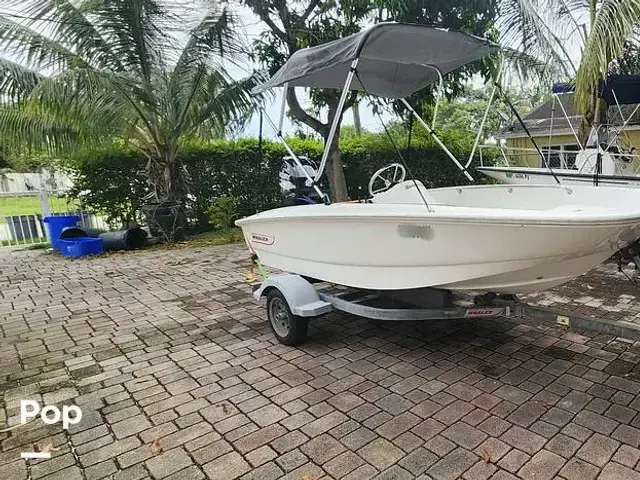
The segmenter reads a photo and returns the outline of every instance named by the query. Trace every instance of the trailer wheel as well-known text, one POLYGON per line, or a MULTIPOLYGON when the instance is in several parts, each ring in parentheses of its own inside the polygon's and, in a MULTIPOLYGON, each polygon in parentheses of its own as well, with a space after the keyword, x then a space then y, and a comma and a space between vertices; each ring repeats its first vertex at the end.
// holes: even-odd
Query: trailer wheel
POLYGON ((280 343, 285 345, 294 346, 300 343, 305 339, 308 328, 308 319, 293 315, 283 294, 278 290, 274 288, 268 292, 266 306, 268 319, 270 323, 273 333, 280 343))

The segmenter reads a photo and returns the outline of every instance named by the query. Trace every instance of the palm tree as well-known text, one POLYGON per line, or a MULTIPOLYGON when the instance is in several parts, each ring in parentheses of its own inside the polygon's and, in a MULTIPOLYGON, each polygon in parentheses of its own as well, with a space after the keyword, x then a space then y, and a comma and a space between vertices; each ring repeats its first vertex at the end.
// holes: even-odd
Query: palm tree
POLYGON ((68 151, 83 146, 93 146, 119 139, 124 140, 144 154, 147 161, 148 178, 155 201, 184 202, 188 189, 188 176, 180 160, 180 149, 185 140, 199 136, 214 138, 223 134, 231 126, 247 119, 252 110, 252 102, 248 92, 253 83, 252 76, 236 82, 224 68, 225 58, 238 59, 243 52, 233 14, 211 2, 178 12, 155 0, 8 0, 0 15, 0 136, 15 149, 26 147, 57 151, 68 151), (200 14, 191 21, 194 12, 200 14))
POLYGON ((501 43, 532 56, 543 60, 548 70, 575 83, 577 111, 584 117, 587 128, 597 119, 598 103, 596 99, 596 88, 599 80, 605 78, 613 61, 620 58, 626 41, 633 36, 636 28, 640 23, 640 0, 502 0, 500 17, 501 43))

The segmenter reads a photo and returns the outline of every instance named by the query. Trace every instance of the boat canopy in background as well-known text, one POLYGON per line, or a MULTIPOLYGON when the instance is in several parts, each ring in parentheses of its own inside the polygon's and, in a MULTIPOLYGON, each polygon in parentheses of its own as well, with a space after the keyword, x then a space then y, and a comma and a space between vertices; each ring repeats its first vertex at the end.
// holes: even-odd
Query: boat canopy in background
POLYGON ((327 88, 343 88, 353 61, 358 58, 357 75, 351 83, 350 90, 362 90, 374 95, 391 98, 404 98, 439 80, 439 74, 444 75, 500 49, 498 45, 481 38, 447 30, 411 24, 393 23, 380 23, 364 31, 321 45, 300 50, 294 53, 284 65, 266 82, 254 88, 252 93, 257 94, 281 85, 327 88))
MULTIPOLYGON (((636 104, 640 103, 640 75, 609 75, 605 81, 600 80, 598 90, 598 95, 609 105, 616 105, 616 98, 621 105, 630 104, 636 104), (613 93, 615 91, 615 98, 613 93)), ((575 86, 569 83, 560 82, 553 84, 552 89, 553 93, 568 93, 575 91, 575 86)))

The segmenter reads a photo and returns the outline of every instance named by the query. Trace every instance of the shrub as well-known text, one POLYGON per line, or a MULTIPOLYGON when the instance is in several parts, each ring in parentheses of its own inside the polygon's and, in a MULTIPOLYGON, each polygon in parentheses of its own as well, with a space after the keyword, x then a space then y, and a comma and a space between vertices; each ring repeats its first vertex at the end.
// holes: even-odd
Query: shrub
MULTIPOLYGON (((242 139, 235 141, 220 141, 211 143, 185 145, 180 157, 190 176, 190 193, 186 206, 187 218, 192 229, 202 231, 211 226, 211 219, 217 228, 232 224, 234 219, 279 206, 282 202, 278 176, 282 157, 288 154, 280 143, 264 141, 261 152, 256 139, 242 139)), ((121 147, 111 150, 78 155, 64 163, 73 176, 76 183, 71 195, 80 199, 85 206, 115 222, 125 225, 137 219, 136 213, 149 190, 144 176, 145 158, 121 147)), ((385 165, 399 161, 393 145, 386 135, 366 134, 360 137, 349 137, 342 140, 341 148, 349 194, 353 200, 368 197, 367 186, 372 173, 385 165)), ((436 187, 467 184, 464 176, 441 149, 424 136, 416 136, 410 153, 404 145, 400 150, 412 173, 428 187, 436 187)), ((290 142, 293 151, 319 162, 322 152, 322 144, 317 140, 292 138, 290 142)), ((468 144, 453 141, 452 152, 460 159, 468 158, 468 144)), ((397 146, 407 139, 396 139, 397 146)))
POLYGON ((137 220, 137 215, 143 202, 143 198, 149 191, 144 170, 144 159, 137 153, 125 149, 118 148, 111 150, 84 152, 80 152, 73 157, 62 162, 62 167, 73 179, 73 188, 68 192, 68 196, 78 199, 83 207, 96 213, 104 215, 109 223, 116 228, 127 226, 137 220))
POLYGON ((213 206, 209 209, 209 213, 212 225, 216 229, 223 230, 232 228, 234 225, 234 221, 240 216, 239 212, 240 202, 234 197, 227 195, 223 195, 216 200, 213 206))

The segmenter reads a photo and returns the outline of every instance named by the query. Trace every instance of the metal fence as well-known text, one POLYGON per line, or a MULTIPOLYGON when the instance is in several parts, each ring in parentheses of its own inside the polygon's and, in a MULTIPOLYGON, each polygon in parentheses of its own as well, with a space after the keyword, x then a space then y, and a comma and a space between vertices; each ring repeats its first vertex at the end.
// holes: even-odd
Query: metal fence
POLYGON ((8 192, 0 192, 0 247, 23 245, 38 244, 49 242, 47 231, 45 225, 44 218, 51 215, 75 215, 80 218, 79 225, 85 228, 108 230, 108 225, 103 217, 84 210, 75 202, 66 198, 61 190, 40 190, 38 191, 8 192))

